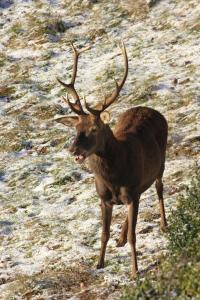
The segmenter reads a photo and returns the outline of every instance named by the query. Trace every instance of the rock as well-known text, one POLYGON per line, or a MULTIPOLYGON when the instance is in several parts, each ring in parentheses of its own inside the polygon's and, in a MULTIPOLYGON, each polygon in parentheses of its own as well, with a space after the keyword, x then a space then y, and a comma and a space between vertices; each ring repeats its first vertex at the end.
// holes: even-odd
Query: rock
POLYGON ((72 197, 68 197, 63 200, 67 205, 72 204, 75 200, 76 202, 76 199, 73 195, 72 197))
POLYGON ((72 177, 77 181, 81 180, 82 178, 81 172, 80 174, 78 171, 73 171, 71 174, 72 177))
POLYGON ((6 9, 7 8, 13 4, 13 0, 1 0, 0 3, 0 8, 6 9))
POLYGON ((21 143, 21 147, 27 150, 29 150, 33 148, 33 143, 30 139, 30 141, 22 141, 21 143))
POLYGON ((161 1, 159 0, 145 0, 147 4, 149 7, 152 7, 161 1))

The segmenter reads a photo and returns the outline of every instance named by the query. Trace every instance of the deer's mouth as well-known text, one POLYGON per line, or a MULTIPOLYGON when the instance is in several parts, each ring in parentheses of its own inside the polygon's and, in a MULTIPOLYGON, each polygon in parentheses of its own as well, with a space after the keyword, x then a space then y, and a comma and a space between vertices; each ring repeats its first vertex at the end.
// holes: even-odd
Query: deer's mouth
POLYGON ((81 163, 86 159, 86 155, 84 154, 78 154, 80 155, 75 155, 75 162, 81 163))

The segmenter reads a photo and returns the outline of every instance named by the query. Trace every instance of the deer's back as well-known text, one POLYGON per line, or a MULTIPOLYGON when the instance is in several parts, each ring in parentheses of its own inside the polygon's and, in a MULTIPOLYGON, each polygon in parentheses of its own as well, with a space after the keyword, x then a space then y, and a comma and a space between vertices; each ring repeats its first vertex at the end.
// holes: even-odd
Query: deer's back
POLYGON ((150 108, 144 107, 136 107, 128 110, 120 116, 119 121, 114 131, 114 134, 117 139, 129 147, 131 155, 129 155, 128 164, 126 169, 130 168, 130 173, 133 172, 131 176, 133 177, 135 171, 135 176, 140 182, 140 188, 141 192, 145 191, 162 173, 164 169, 165 155, 167 140, 167 122, 161 113, 150 108))
POLYGON ((140 107, 135 107, 128 110, 120 116, 119 120, 115 128, 114 133, 117 139, 122 140, 126 139, 132 135, 140 140, 146 142, 148 139, 150 143, 155 138, 161 150, 165 151, 166 147, 167 139, 167 135, 168 129, 167 122, 163 115, 157 111, 151 108, 138 106, 140 107))

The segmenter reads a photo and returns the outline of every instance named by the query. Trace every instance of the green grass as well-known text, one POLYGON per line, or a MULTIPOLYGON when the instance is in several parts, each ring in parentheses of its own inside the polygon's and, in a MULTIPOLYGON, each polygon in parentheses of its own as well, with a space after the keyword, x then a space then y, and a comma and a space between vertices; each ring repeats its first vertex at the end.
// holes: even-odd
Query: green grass
POLYGON ((72 182, 73 180, 74 179, 70 176, 67 175, 63 177, 58 179, 53 183, 52 182, 51 186, 58 186, 67 184, 68 182, 72 182))
POLYGON ((16 35, 19 35, 23 33, 23 24, 21 22, 17 21, 9 30, 9 32, 11 32, 16 35))
POLYGON ((4 53, 0 53, 0 67, 2 67, 6 64, 7 60, 7 57, 4 53))
POLYGON ((138 278, 134 287, 127 287, 122 295, 121 300, 137 299, 141 300, 150 299, 154 300, 163 299, 176 299, 180 300, 189 299, 200 299, 200 283, 199 279, 200 269, 200 190, 200 171, 192 181, 190 187, 186 187, 184 193, 178 199, 178 204, 176 210, 173 211, 169 219, 168 242, 168 254, 161 258, 161 264, 152 272, 146 275, 145 278, 138 278))

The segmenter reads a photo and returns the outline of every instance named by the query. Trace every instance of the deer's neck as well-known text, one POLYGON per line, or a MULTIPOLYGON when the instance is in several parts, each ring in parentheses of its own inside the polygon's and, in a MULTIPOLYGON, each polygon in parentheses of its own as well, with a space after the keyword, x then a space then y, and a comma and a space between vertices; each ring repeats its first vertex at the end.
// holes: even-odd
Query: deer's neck
POLYGON ((119 142, 115 137, 111 129, 110 129, 108 125, 105 129, 104 139, 102 142, 102 146, 95 154, 91 155, 90 160, 89 158, 90 166, 93 172, 100 175, 104 177, 104 175, 118 167, 120 157, 122 150, 119 144, 119 142))

